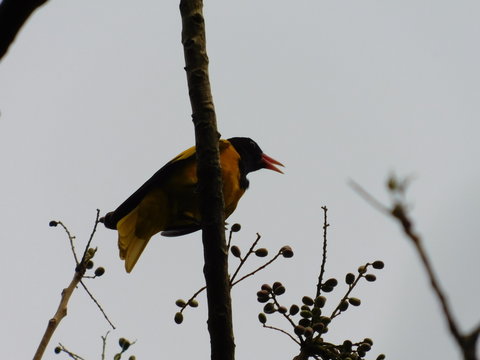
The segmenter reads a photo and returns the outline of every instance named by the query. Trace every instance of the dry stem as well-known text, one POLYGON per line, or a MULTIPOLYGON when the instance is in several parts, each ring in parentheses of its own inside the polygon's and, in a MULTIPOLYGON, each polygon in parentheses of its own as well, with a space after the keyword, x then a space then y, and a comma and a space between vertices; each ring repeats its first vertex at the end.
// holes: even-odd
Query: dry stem
POLYGON ((80 272, 75 272, 74 276, 67 288, 63 289, 60 302, 56 312, 54 316, 49 320, 47 327, 39 345, 35 354, 32 360, 39 360, 41 359, 50 340, 52 336, 60 322, 67 314, 67 306, 70 298, 73 292, 82 278, 83 274, 80 272))

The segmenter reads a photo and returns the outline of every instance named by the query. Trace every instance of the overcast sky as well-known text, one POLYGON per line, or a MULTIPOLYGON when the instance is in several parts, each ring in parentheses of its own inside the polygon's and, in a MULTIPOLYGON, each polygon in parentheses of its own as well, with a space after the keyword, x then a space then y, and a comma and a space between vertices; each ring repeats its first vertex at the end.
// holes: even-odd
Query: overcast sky
MULTIPOLYGON (((374 339, 370 360, 384 352, 389 359, 460 359, 414 251, 395 222, 376 211, 347 185, 353 178, 384 203, 389 203, 384 181, 391 172, 416 176, 407 194, 414 219, 462 329, 469 330, 480 320, 479 302, 480 158, 480 51, 480 3, 476 1, 390 1, 252 0, 240 1, 205 1, 210 73, 219 129, 223 137, 248 136, 256 140, 267 154, 286 164, 285 175, 263 170, 249 175, 251 186, 228 222, 244 225, 234 240, 245 251, 260 232, 263 245, 273 253, 287 243, 296 251, 292 259, 283 259, 233 290, 234 322, 238 359, 291 359, 299 350, 284 334, 261 328, 256 317, 263 307, 256 300, 256 292, 263 282, 283 281, 288 291, 281 299, 287 306, 314 292, 321 259, 322 205, 329 207, 328 275, 339 279, 365 262, 380 259, 387 264, 375 283, 361 283, 355 295, 363 300, 360 307, 349 310, 330 326, 326 341, 374 339)), ((60 228, 48 228, 50 219, 63 220, 76 236, 80 250, 90 234, 97 207, 104 213, 114 209, 167 161, 194 143, 180 34, 181 24, 177 1, 50 1, 32 16, 0 65, 0 157, 1 171, 0 206, 3 267, 0 325, 1 353, 5 359, 31 359, 47 323, 57 308, 61 291, 73 277, 74 264, 67 238, 60 228)), ((132 350, 138 359, 205 359, 209 357, 205 295, 199 296, 200 308, 189 310, 181 327, 173 323, 176 298, 187 298, 203 285, 200 233, 176 239, 154 237, 131 274, 126 274, 118 257, 115 232, 100 227, 93 242, 99 249, 94 262, 107 268, 104 277, 86 282, 118 329, 112 333, 107 356, 112 359, 119 336, 138 340, 132 350)), ((73 294, 68 313, 54 336, 44 359, 56 359, 52 349, 59 342, 88 359, 100 359, 101 338, 110 328, 84 291, 80 289, 73 294)), ((330 298, 330 306, 345 293, 344 281, 330 298)), ((288 323, 273 315, 272 324, 288 329, 288 323)), ((262 261, 253 258, 250 269, 262 261)))

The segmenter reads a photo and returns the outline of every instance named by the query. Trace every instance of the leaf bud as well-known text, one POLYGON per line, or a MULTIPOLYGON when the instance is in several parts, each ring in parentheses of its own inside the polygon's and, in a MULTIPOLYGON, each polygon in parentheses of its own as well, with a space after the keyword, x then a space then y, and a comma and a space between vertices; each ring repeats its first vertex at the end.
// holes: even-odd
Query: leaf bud
POLYGON ((304 318, 310 318, 312 317, 312 313, 310 311, 306 310, 301 310, 300 312, 300 316, 304 318))
POLYGON ((345 277, 345 280, 346 284, 350 285, 354 283, 355 279, 355 275, 352 273, 347 273, 345 277))
POLYGON ((265 248, 260 248, 255 251, 255 255, 258 257, 266 257, 268 254, 268 250, 265 248))
MULTIPOLYGON (((55 354, 59 354, 62 350, 61 347, 58 346, 54 348, 54 352, 55 354)), ((55 225, 49 225, 52 226, 57 226, 55 225)))
POLYGON ((311 325, 311 321, 309 319, 305 318, 301 318, 298 322, 298 324, 304 327, 310 326, 311 325))
POLYGON ((303 304, 310 306, 312 306, 314 303, 313 299, 307 296, 304 296, 302 299, 303 304))
POLYGON ((307 305, 303 305, 299 308, 302 310, 305 310, 310 311, 310 307, 307 305))
POLYGON ((367 269, 366 266, 362 265, 363 266, 359 266, 358 269, 358 273, 362 274, 366 273, 367 269))
POLYGON ((310 327, 306 327, 305 330, 305 334, 304 332, 305 337, 310 338, 313 336, 313 329, 310 327))
POLYGON ((94 262, 92 260, 88 260, 85 266, 87 270, 88 269, 92 269, 94 265, 94 262))
MULTIPOLYGON (((49 222, 49 226, 52 227, 56 227, 58 224, 58 222, 53 220, 49 222)), ((61 349, 58 347, 54 349, 56 349, 59 348, 61 352, 61 349)))
POLYGON ((346 300, 342 301, 339 305, 339 310, 343 312, 347 310, 349 305, 348 301, 346 300))
POLYGON ((377 360, 383 360, 387 357, 383 354, 379 354, 376 359, 377 360))
POLYGON ((321 308, 325 305, 326 301, 326 297, 322 296, 318 296, 315 300, 314 302, 317 307, 321 308))
POLYGON ((300 336, 304 334, 305 332, 305 327, 304 327, 300 325, 296 325, 294 328, 294 331, 296 335, 300 336))
POLYGON ((363 343, 366 343, 370 345, 371 347, 373 344, 373 340, 370 338, 365 338, 363 341, 363 343))
POLYGON ((129 356, 128 360, 136 360, 136 356, 134 355, 130 355, 132 356, 129 356))
POLYGON ((103 275, 105 272, 105 271, 104 267, 97 267, 94 272, 95 276, 99 277, 103 275))
POLYGON ((274 294, 278 296, 284 294, 286 290, 286 288, 282 285, 278 287, 273 289, 274 294))
POLYGON ((294 315, 293 316, 297 314, 298 313, 300 309, 299 309, 298 305, 294 304, 292 305, 291 306, 289 310, 290 315, 294 315))
POLYGON ((260 303, 264 303, 268 302, 270 298, 268 297, 257 297, 257 301, 260 303))
POLYGON ((320 322, 326 325, 327 325, 331 322, 331 318, 326 316, 321 316, 319 319, 320 322))
POLYGON ((358 346, 357 351, 366 352, 367 352, 371 350, 371 345, 366 343, 363 343, 358 346))
POLYGON ((194 308, 198 307, 199 304, 197 300, 195 299, 191 299, 188 303, 189 306, 194 308))
POLYGON ((231 250, 232 255, 235 257, 240 258, 241 254, 241 251, 239 247, 235 245, 233 246, 232 246, 230 250, 231 250))
POLYGON ((346 352, 351 352, 352 348, 352 341, 349 340, 345 340, 342 345, 342 347, 345 353, 346 352))
POLYGON ((282 284, 281 282, 274 282, 272 286, 273 287, 273 291, 274 290, 279 287, 283 285, 282 284))
POLYGON ((321 290, 327 293, 331 292, 335 289, 333 287, 322 285, 321 290))
POLYGON ((312 311, 312 315, 315 317, 317 317, 321 315, 321 309, 318 307, 314 306, 311 311, 312 311))
POLYGON ((288 311, 288 310, 285 306, 281 306, 278 308, 278 312, 282 314, 286 314, 288 311))
POLYGON ((260 313, 258 314, 258 318, 260 322, 260 323, 265 324, 267 321, 267 317, 265 313, 260 313))
POLYGON ((365 277, 366 280, 370 282, 374 282, 376 280, 376 276, 373 274, 366 274, 365 277))
POLYGON ((232 225, 231 230, 233 232, 239 232, 241 229, 241 225, 237 223, 236 223, 232 225))
POLYGON ((272 287, 268 284, 263 284, 261 287, 261 289, 267 291, 267 292, 271 292, 272 291, 272 287))
POLYGON ((123 338, 119 338, 119 346, 121 347, 122 351, 122 352, 127 350, 130 347, 131 343, 126 339, 122 337, 123 338))
POLYGON ((182 299, 177 299, 175 303, 177 306, 182 308, 186 306, 186 301, 182 299))
POLYGON ((265 302, 269 300, 270 299, 270 295, 268 291, 264 290, 261 290, 257 292, 257 297, 259 302, 265 302), (267 300, 265 301, 260 301, 262 300, 267 300))
POLYGON ((313 330, 319 333, 320 334, 322 333, 325 327, 326 326, 322 323, 318 322, 313 325, 313 330))
MULTIPOLYGON (((383 261, 377 260, 372 263, 373 268, 378 269, 382 269, 384 268, 384 264, 383 261)), ((382 353, 381 355, 383 355, 382 353)))
POLYGON ((361 300, 357 298, 353 297, 352 297, 348 299, 349 303, 353 306, 359 306, 361 304, 361 300))
POLYGON ((183 322, 183 314, 181 312, 177 312, 174 317, 174 319, 175 323, 180 324, 183 322))
POLYGON ((325 281, 323 285, 329 287, 334 287, 338 285, 338 281, 335 278, 331 278, 326 281, 325 281))
POLYGON ((398 186, 397 181, 394 175, 391 175, 387 180, 387 187, 390 191, 394 191, 396 190, 398 186))
POLYGON ((294 253, 291 247, 287 245, 285 246, 283 246, 280 250, 281 253, 284 258, 290 258, 294 256, 294 253))
POLYGON ((275 312, 276 311, 274 303, 268 303, 264 305, 263 311, 267 314, 271 314, 275 312))

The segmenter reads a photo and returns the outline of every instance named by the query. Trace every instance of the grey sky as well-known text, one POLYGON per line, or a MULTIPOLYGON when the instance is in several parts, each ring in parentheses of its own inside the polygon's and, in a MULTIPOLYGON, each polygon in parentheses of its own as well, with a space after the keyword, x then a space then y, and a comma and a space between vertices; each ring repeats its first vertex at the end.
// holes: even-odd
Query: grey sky
MULTIPOLYGON (((235 241, 245 250, 260 232, 263 245, 273 252, 287 243, 295 250, 295 258, 279 261, 263 273, 233 289, 234 321, 238 359, 291 359, 297 346, 282 334, 262 329, 256 317, 261 308, 254 295, 263 282, 282 281, 288 289, 282 300, 288 305, 313 292, 320 262, 322 205, 329 206, 329 239, 328 276, 342 277, 367 261, 383 259, 387 268, 377 273, 378 282, 359 285, 360 307, 348 311, 328 332, 331 340, 374 338, 370 359, 383 352, 391 359, 460 359, 414 253, 394 222, 375 211, 346 185, 351 177, 384 202, 389 201, 383 186, 389 172, 417 176, 408 193, 417 226, 464 330, 479 322, 479 246, 480 182, 479 156, 480 72, 479 68, 480 4, 474 1, 248 1, 236 2, 214 0, 205 4, 211 79, 220 132, 224 137, 251 136, 266 153, 286 164, 285 175, 264 171, 249 175, 251 186, 228 223, 240 222, 243 227, 235 241)), ((0 66, 0 161, 2 169, 0 213, 4 269, 0 302, 2 357, 12 359, 30 359, 73 271, 73 261, 65 233, 48 227, 49 219, 63 220, 77 237, 79 249, 91 231, 96 207, 104 213, 115 208, 168 160, 194 143, 180 36, 178 2, 86 1, 50 1, 29 20, 0 66)), ((95 262, 108 270, 102 278, 87 283, 118 328, 111 340, 122 336, 138 340, 133 350, 138 359, 167 358, 209 358, 205 296, 199 297, 200 308, 188 311, 183 326, 174 325, 175 299, 188 297, 203 284, 201 244, 198 233, 178 239, 153 238, 131 275, 126 274, 118 257, 115 233, 100 227, 94 242, 99 249, 95 262)), ((100 359, 101 339, 109 327, 82 289, 73 295, 69 312, 54 337, 45 359, 55 358, 53 346, 59 342, 89 359, 100 359)), ((272 323, 288 327, 280 318, 272 317, 272 323)), ((330 304, 344 293, 339 287, 330 304)), ((110 358, 118 345, 111 341, 110 358)))

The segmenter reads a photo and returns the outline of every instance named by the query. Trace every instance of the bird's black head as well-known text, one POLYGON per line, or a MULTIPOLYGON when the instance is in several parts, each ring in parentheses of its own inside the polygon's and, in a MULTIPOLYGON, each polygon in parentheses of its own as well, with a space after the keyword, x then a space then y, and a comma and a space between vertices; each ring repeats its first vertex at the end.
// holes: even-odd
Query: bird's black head
POLYGON ((280 169, 274 165, 284 166, 281 163, 270 157, 264 153, 256 142, 249 138, 241 137, 235 137, 228 140, 233 146, 240 155, 240 162, 242 170, 246 174, 264 168, 283 173, 280 169))

